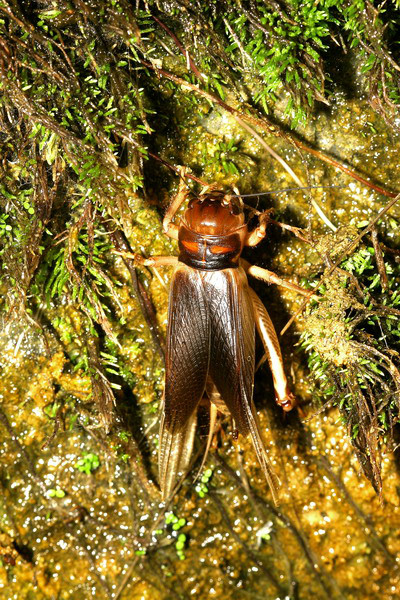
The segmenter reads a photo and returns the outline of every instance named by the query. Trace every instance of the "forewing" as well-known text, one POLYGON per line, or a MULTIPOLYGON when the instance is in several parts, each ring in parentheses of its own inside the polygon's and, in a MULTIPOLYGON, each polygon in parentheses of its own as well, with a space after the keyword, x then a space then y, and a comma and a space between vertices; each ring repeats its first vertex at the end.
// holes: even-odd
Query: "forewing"
POLYGON ((242 269, 238 268, 209 273, 207 280, 207 288, 211 326, 210 375, 230 411, 240 432, 246 436, 249 432, 248 412, 247 407, 251 406, 253 391, 255 348, 255 329, 254 314, 246 277, 242 269))
POLYGON ((169 428, 165 427, 165 415, 162 416, 159 439, 159 480, 163 498, 166 499, 172 492, 179 476, 183 474, 188 468, 192 451, 197 419, 197 415, 195 410, 189 418, 185 425, 182 429, 169 428))
POLYGON ((165 395, 159 441, 159 467, 160 483, 164 496, 168 495, 173 488, 178 474, 186 469, 192 451, 196 418, 196 410, 204 392, 209 362, 210 336, 210 326, 209 313, 201 275, 198 271, 181 264, 175 272, 171 284, 170 294, 167 339, 165 395))
POLYGON ((211 339, 210 360, 210 375, 234 419, 240 433, 246 436, 250 434, 259 461, 276 503, 277 499, 276 489, 278 481, 267 458, 252 397, 253 393, 255 350, 255 323, 253 303, 246 277, 241 268, 236 269, 228 269, 210 274, 207 284, 208 298, 210 310, 211 339))

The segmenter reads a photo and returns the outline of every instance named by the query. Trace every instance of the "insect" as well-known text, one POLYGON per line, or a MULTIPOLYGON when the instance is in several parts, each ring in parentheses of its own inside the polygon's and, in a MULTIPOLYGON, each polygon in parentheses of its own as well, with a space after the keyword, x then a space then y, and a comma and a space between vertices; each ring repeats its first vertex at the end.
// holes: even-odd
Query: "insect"
POLYGON ((172 493, 179 475, 187 469, 193 448, 198 406, 205 396, 210 408, 210 428, 205 457, 208 451, 213 433, 217 410, 223 408, 232 415, 235 430, 243 436, 250 436, 265 477, 276 501, 277 479, 267 458, 252 397, 255 366, 255 328, 262 340, 272 373, 277 403, 285 411, 290 411, 296 403, 288 385, 277 335, 267 311, 259 298, 248 284, 247 275, 282 285, 305 295, 310 293, 295 284, 284 281, 270 271, 249 264, 241 258, 243 247, 256 245, 265 237, 268 213, 260 213, 258 226, 249 232, 240 197, 230 195, 209 186, 191 199, 179 225, 173 222, 176 213, 189 196, 183 177, 185 173, 184 167, 181 171, 182 178, 178 193, 168 208, 163 221, 163 229, 166 235, 178 241, 179 256, 156 256, 140 260, 141 264, 148 266, 171 265, 175 267, 170 289, 166 355, 165 389, 159 440, 159 479, 164 500, 172 493))

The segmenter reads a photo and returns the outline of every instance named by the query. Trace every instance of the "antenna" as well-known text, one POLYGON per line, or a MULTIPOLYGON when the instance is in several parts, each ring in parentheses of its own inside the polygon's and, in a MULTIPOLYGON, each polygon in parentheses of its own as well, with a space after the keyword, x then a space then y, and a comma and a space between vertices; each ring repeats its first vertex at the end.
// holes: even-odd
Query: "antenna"
POLYGON ((348 187, 344 185, 333 185, 331 186, 308 186, 304 187, 286 188, 279 190, 262 192, 249 194, 240 194, 232 195, 230 196, 243 198, 248 197, 255 197, 259 196, 277 194, 292 191, 312 189, 320 189, 343 188, 348 187))

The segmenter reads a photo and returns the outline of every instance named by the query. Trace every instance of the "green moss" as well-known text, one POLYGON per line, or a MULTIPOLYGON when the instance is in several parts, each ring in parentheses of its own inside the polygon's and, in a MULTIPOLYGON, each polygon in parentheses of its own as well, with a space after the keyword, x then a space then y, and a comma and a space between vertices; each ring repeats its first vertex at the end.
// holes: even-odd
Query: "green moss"
MULTIPOLYGON (((399 391, 400 387, 400 334, 399 319, 400 293, 399 284, 400 266, 386 255, 384 265, 388 280, 388 289, 384 287, 382 271, 378 267, 374 247, 362 245, 341 263, 339 270, 324 278, 324 285, 320 289, 321 296, 307 311, 301 345, 307 352, 309 366, 318 385, 319 394, 325 401, 329 399, 338 406, 358 454, 362 467, 376 489, 381 491, 380 457, 379 450, 380 444, 394 445, 394 426, 400 415, 399 391)), ((336 254, 338 245, 355 233, 354 229, 349 231, 338 230, 337 234, 326 236, 318 247, 325 247, 325 254, 332 247, 336 254)))

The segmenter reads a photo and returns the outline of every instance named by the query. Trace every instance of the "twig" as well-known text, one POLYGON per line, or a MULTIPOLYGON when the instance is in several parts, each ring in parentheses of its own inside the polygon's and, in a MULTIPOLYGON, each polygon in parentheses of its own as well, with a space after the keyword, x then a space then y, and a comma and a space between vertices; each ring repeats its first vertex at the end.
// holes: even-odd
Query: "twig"
POLYGON ((114 393, 108 380, 103 374, 99 351, 99 346, 98 339, 90 335, 87 339, 86 344, 88 355, 88 362, 92 388, 92 395, 100 414, 101 421, 106 433, 109 433, 113 420, 112 413, 115 402, 114 393))
POLYGON ((291 133, 291 138, 294 144, 308 153, 333 166, 373 190, 387 197, 393 198, 397 196, 397 192, 392 192, 388 190, 370 182, 353 171, 338 161, 323 152, 314 149, 297 139, 291 133))
MULTIPOLYGON (((157 155, 147 150, 147 155, 164 165, 172 171, 179 175, 180 175, 180 168, 173 165, 164 159, 157 155)), ((198 183, 203 186, 207 186, 208 183, 201 179, 197 177, 188 171, 185 173, 185 177, 198 183)))
POLYGON ((185 57, 188 65, 193 72, 196 76, 198 78, 202 80, 206 79, 204 75, 201 74, 186 48, 183 46, 177 37, 163 22, 153 15, 152 17, 167 33, 173 40, 179 49, 185 57))
POLYGON ((378 271, 380 276, 380 281, 382 288, 384 292, 389 292, 389 286, 384 259, 378 238, 378 232, 376 227, 374 226, 371 231, 371 237, 375 253, 375 257, 378 271))

